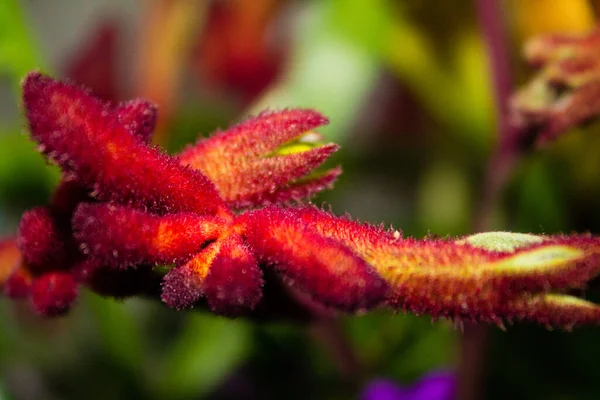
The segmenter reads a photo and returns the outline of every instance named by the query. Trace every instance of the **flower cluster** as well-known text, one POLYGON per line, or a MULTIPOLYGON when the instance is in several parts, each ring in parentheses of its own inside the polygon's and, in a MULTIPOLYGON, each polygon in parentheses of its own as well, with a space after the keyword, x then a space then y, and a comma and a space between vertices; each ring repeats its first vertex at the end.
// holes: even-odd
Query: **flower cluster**
POLYGON ((157 115, 154 105, 139 99, 120 105, 105 104, 77 86, 56 81, 38 73, 31 73, 23 82, 23 101, 32 139, 39 143, 39 151, 63 170, 63 178, 49 204, 24 213, 16 239, 7 239, 0 247, 0 276, 6 297, 27 297, 40 315, 59 315, 69 310, 81 284, 100 294, 121 297, 137 295, 159 298, 168 306, 179 310, 205 304, 212 312, 229 316, 251 314, 271 299, 267 290, 274 281, 297 295, 299 303, 321 309, 357 312, 383 306, 444 317, 497 323, 524 319, 562 328, 600 321, 600 307, 565 293, 569 289, 582 287, 600 271, 600 239, 589 236, 540 236, 505 233, 485 233, 457 239, 406 239, 399 232, 365 224, 298 202, 331 185, 342 171, 338 168, 314 172, 338 147, 333 144, 323 144, 315 129, 329 122, 316 111, 295 109, 261 114, 189 147, 174 157, 148 144, 157 115))
POLYGON ((514 95, 511 102, 511 111, 513 122, 517 127, 534 132, 538 145, 552 140, 569 129, 582 124, 595 117, 600 113, 600 27, 585 35, 543 35, 532 39, 525 44, 525 58, 533 66, 540 70, 535 77, 523 88, 514 95))

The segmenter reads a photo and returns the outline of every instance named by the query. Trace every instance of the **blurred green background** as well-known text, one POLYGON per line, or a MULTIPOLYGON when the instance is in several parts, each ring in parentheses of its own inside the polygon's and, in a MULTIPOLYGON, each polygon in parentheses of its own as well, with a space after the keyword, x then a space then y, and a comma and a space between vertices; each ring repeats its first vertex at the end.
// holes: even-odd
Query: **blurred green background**
MULTIPOLYGON (((394 0, 230 0, 76 1, 0 0, 0 235, 13 235, 21 213, 31 206, 46 203, 59 174, 45 163, 25 134, 19 106, 19 81, 32 68, 84 83, 106 100, 117 101, 139 96, 150 98, 161 107, 156 142, 174 152, 197 138, 262 109, 298 106, 317 108, 332 119, 322 134, 343 146, 330 165, 341 163, 345 172, 334 189, 315 198, 315 204, 329 203, 337 214, 347 212, 363 221, 391 224, 409 236, 465 234, 471 232, 490 153, 498 136, 490 65, 473 1, 394 0)), ((198 312, 178 313, 152 302, 137 299, 118 302, 86 292, 68 317, 44 321, 30 314, 25 304, 0 301, 0 399, 165 399, 244 398, 337 399, 356 398, 366 380, 385 376, 407 385, 432 368, 459 369, 461 331, 446 321, 432 323, 429 318, 383 312, 341 319, 339 326, 229 320, 198 312), (333 342, 345 341, 357 365, 340 360, 329 334, 337 332, 333 342)), ((600 233, 600 127, 593 125, 563 137, 520 162, 503 191, 490 229, 551 233, 572 231, 600 233)), ((503 332, 493 327, 482 359, 483 399, 563 399, 600 398, 598 328, 581 328, 570 334, 522 324, 503 332)), ((532 35, 550 32, 584 32, 596 25, 596 3, 582 0, 496 0, 509 45, 510 63, 517 84, 522 84, 533 74, 520 59, 521 44, 532 35)), ((587 297, 594 297, 593 283, 587 297)))

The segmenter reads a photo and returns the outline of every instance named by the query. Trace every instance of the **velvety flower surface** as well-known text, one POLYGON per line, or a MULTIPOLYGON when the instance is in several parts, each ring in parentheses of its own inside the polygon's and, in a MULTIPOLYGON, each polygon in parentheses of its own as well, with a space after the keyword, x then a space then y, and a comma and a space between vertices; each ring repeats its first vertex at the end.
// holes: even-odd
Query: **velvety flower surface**
POLYGON ((590 236, 542 236, 501 232, 480 234, 456 239, 406 238, 399 232, 358 222, 311 206, 292 204, 330 185, 340 173, 340 168, 315 171, 338 146, 322 142, 315 130, 329 121, 317 111, 300 109, 266 112, 200 141, 174 157, 148 144, 156 119, 156 107, 140 99, 116 105, 101 102, 84 89, 32 72, 23 82, 24 107, 32 137, 47 160, 58 164, 64 175, 48 205, 30 210, 23 215, 16 240, 5 241, 0 247, 0 265, 4 294, 14 298, 27 297, 36 313, 48 316, 62 315, 74 304, 80 284, 103 295, 120 297, 136 295, 157 298, 176 310, 206 305, 213 312, 230 316, 252 314, 276 305, 297 303, 308 310, 359 312, 382 306, 440 317, 497 323, 525 320, 566 328, 600 321, 600 306, 568 294, 568 290, 581 288, 600 272, 600 239, 590 236))

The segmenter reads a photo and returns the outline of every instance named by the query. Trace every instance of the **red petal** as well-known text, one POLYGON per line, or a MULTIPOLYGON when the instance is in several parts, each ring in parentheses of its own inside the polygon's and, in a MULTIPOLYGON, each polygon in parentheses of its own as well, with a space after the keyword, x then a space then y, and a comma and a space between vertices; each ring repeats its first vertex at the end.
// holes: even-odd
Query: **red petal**
POLYGON ((260 300, 262 293, 262 274, 253 255, 239 236, 233 233, 231 235, 211 244, 183 266, 172 269, 164 278, 162 300, 172 308, 181 309, 192 307, 204 295, 207 299, 211 310, 216 313, 233 316, 252 310, 260 300))
POLYGON ((282 156, 276 156, 257 160, 245 166, 234 166, 228 175, 213 178, 224 199, 238 206, 249 203, 262 204, 264 198, 287 186, 287 182, 303 176, 324 162, 332 153, 338 149, 338 145, 330 144, 299 153, 282 156))
POLYGON ((63 169, 75 172, 80 181, 86 186, 95 188, 101 198, 153 209, 159 212, 188 211, 229 215, 213 184, 200 172, 182 167, 176 161, 154 149, 148 147, 128 132, 119 122, 111 109, 77 87, 57 82, 38 73, 31 73, 25 80, 23 88, 26 113, 29 120, 32 137, 40 143, 40 147, 49 159, 55 160, 63 169))
POLYGON ((296 138, 306 132, 328 123, 328 119, 316 111, 307 109, 293 109, 274 112, 264 112, 259 115, 227 129, 212 136, 208 139, 202 139, 195 145, 187 148, 180 156, 181 163, 200 170, 210 170, 210 167, 218 168, 220 164, 231 157, 235 157, 237 162, 252 160, 272 152, 283 144, 296 138))
POLYGON ((10 298, 16 299, 20 299, 25 298, 29 296, 33 278, 32 277, 29 271, 19 266, 7 279, 4 283, 3 290, 4 295, 10 298))
POLYGON ((82 203, 74 214, 73 221, 74 235, 83 252, 109 265, 118 266, 130 266, 142 263, 163 264, 180 263, 190 258, 211 241, 215 240, 227 225, 224 221, 216 217, 202 216, 190 213, 181 213, 158 216, 120 206, 101 204, 82 203))
POLYGON ((327 305, 349 310, 369 308, 381 303, 385 297, 387 286, 383 280, 377 276, 370 266, 347 247, 332 239, 323 236, 312 226, 304 223, 293 210, 273 207, 247 213, 242 216, 241 223, 245 224, 248 243, 252 246, 260 261, 273 265, 287 277, 290 284, 298 285, 317 300, 327 305))
MULTIPOLYGON (((333 143, 313 148, 309 150, 285 155, 272 155, 273 151, 310 130, 327 122, 326 118, 312 110, 288 110, 275 113, 264 113, 224 132, 203 140, 183 152, 180 156, 181 163, 202 171, 214 182, 224 200, 238 208, 266 204, 278 198, 280 192, 282 200, 288 200, 295 194, 293 189, 285 193, 291 181, 302 177, 323 163, 339 147, 333 143)), ((310 186, 308 178, 305 187, 295 183, 296 192, 310 193, 323 188, 324 184, 310 186)), ((326 182, 333 182, 330 175, 326 182)))
POLYGON ((258 193, 253 196, 245 196, 243 200, 233 200, 225 199, 230 206, 237 208, 249 208, 261 205, 279 204, 293 202, 300 202, 308 199, 323 190, 332 186, 342 172, 340 166, 308 178, 302 178, 287 185, 283 185, 271 192, 266 192, 258 193))
POLYGON ((212 311, 218 314, 234 316, 247 312, 255 308, 262 296, 262 273, 253 254, 238 235, 230 234, 220 245, 220 250, 213 261, 203 285, 203 290, 212 311))
POLYGON ((212 263, 219 251, 220 247, 220 242, 213 242, 183 265, 172 269, 165 276, 163 282, 161 299, 170 307, 179 310, 193 307, 195 303, 199 301, 203 293, 203 285, 212 263))

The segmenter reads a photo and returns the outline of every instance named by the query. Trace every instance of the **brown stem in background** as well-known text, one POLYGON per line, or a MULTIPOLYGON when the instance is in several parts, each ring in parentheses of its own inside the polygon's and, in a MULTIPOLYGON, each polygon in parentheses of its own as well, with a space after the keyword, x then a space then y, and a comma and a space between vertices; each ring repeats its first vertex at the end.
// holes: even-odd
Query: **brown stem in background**
POLYGON ((483 190, 479 203, 473 226, 475 232, 479 232, 489 228, 492 224, 492 215, 497 205, 501 191, 510 175, 521 152, 522 146, 522 132, 511 125, 508 118, 508 104, 513 87, 507 42, 503 24, 503 15, 496 0, 476 0, 478 23, 486 44, 492 78, 497 116, 497 126, 498 142, 493 151, 486 172, 483 190))
POLYGON ((311 326, 310 331, 315 340, 319 342, 338 370, 345 381, 349 384, 355 384, 362 380, 362 367, 341 325, 339 318, 333 317, 334 318, 321 319, 317 321, 311 326))
MULTIPOLYGON (((510 95, 513 88, 506 35, 503 24, 503 16, 497 0, 476 0, 476 7, 478 24, 485 41, 492 75, 497 115, 497 121, 498 143, 490 159, 486 172, 483 190, 476 212, 473 229, 476 233, 491 228, 493 213, 498 203, 501 191, 512 171, 520 153, 520 133, 509 124, 507 108, 510 95)), ((458 398, 462 400, 474 400, 482 398, 482 387, 486 354, 486 349, 489 338, 489 327, 483 325, 465 324, 464 332, 461 338, 461 350, 460 354, 458 398)))

